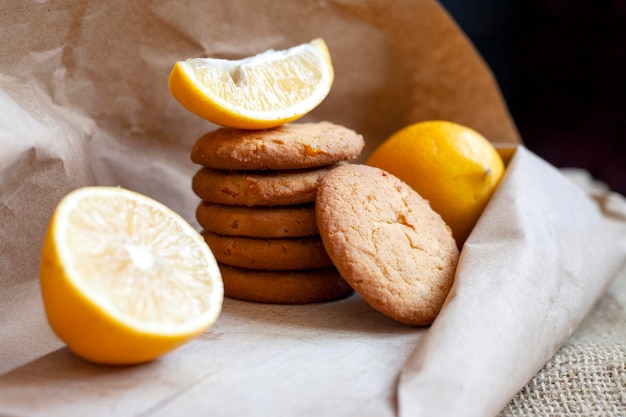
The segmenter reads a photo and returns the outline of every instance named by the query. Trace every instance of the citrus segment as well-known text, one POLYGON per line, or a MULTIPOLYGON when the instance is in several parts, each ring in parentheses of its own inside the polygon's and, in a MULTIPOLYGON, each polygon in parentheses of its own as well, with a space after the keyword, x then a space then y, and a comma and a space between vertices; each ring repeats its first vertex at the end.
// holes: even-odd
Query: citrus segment
POLYGON ((163 205, 143 195, 117 187, 85 187, 70 193, 61 200, 54 213, 45 239, 40 266, 41 291, 48 320, 55 333, 78 355, 93 362, 113 364, 129 364, 149 361, 171 350, 203 332, 213 324, 221 312, 223 289, 219 268, 212 253, 198 233, 181 217, 163 205))
POLYGON ((405 181, 423 197, 429 201, 433 209, 438 212, 451 229, 459 247, 463 245, 500 181, 504 171, 504 165, 502 159, 493 145, 482 135, 470 128, 449 121, 427 121, 410 125, 394 133, 377 148, 368 158, 367 164, 383 169, 405 181))
POLYGON ((318 106, 329 92, 334 78, 334 73, 330 56, 326 43, 319 38, 312 41, 288 49, 275 51, 271 49, 257 55, 238 60, 230 60, 214 58, 192 58, 175 64, 170 74, 168 83, 171 94, 186 108, 193 113, 212 122, 226 127, 246 129, 261 129, 274 127, 298 119, 318 106))

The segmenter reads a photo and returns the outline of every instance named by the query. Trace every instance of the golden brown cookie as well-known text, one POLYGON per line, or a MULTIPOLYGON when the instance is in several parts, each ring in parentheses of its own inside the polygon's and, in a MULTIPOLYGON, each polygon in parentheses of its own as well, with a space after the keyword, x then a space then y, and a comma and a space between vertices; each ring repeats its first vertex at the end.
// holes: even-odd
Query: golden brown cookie
POLYGON ((323 177, 333 168, 338 165, 333 165, 310 169, 276 171, 272 170, 264 171, 234 171, 205 168, 200 169, 194 176, 192 180, 192 188, 195 194, 205 201, 213 203, 232 205, 255 206, 274 206, 310 203, 314 201, 318 185, 323 177))
POLYGON ((433 211, 428 203, 405 183, 387 172, 370 166, 353 164, 340 167, 330 172, 322 181, 317 193, 316 210, 319 229, 327 251, 342 276, 372 307, 400 322, 412 325, 426 325, 432 322, 440 310, 453 283, 459 252, 450 230, 438 214, 433 211))
POLYGON ((226 236, 204 231, 202 235, 214 254, 217 261, 231 266, 267 270, 291 270, 321 268, 332 266, 332 262, 326 252, 320 236, 292 238, 276 238, 268 239, 234 236, 226 236))
POLYGON ((308 204, 271 207, 250 207, 214 204, 204 201, 198 205, 196 212, 196 218, 201 227, 207 231, 223 235, 268 238, 298 237, 318 235, 319 231, 317 227, 314 204, 308 204))
POLYGON ((265 130, 241 130, 222 128, 209 132, 196 141, 191 153, 192 162, 211 168, 231 170, 260 170, 271 169, 275 170, 309 168, 322 166, 357 158, 364 147, 364 138, 352 130, 345 127, 327 122, 317 123, 292 123, 265 130))
POLYGON ((353 290, 339 274, 335 268, 328 268, 294 271, 265 271, 240 268, 219 264, 224 284, 225 295, 232 298, 248 301, 267 303, 286 304, 301 304, 330 301, 344 298, 352 294, 353 290))

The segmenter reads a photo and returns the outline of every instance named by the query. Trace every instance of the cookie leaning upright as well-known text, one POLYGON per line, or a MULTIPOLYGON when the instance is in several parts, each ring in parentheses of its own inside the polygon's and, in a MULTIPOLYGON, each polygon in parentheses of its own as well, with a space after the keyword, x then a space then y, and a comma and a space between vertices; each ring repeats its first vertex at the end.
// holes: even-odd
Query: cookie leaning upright
POLYGON ((364 165, 351 164, 337 168, 324 177, 318 189, 316 204, 317 221, 326 250, 340 273, 363 298, 374 308, 402 323, 414 325, 426 325, 431 323, 439 312, 452 285, 459 255, 459 251, 450 229, 425 200, 405 183, 394 176, 380 169, 364 165))

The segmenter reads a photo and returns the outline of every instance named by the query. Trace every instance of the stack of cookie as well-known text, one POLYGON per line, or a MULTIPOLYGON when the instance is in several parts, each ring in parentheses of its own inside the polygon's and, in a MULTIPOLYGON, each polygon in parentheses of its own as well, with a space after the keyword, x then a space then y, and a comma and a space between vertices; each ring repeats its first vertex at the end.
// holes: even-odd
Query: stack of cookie
POLYGON ((324 176, 334 168, 358 157, 364 146, 363 137, 350 129, 327 122, 313 123, 293 123, 266 130, 241 130, 221 128, 203 135, 193 147, 191 160, 202 166, 192 180, 193 191, 202 200, 197 209, 196 217, 203 230, 202 234, 220 264, 226 295, 233 298, 259 302, 297 304, 335 300, 350 295, 354 291, 341 277, 327 254, 320 236, 315 215, 315 199, 318 186, 324 176))

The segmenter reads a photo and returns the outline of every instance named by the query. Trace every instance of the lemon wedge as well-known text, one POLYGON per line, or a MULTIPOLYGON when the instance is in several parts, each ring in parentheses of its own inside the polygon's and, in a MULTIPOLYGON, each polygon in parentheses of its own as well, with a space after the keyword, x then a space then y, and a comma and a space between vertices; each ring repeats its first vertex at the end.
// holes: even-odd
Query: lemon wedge
POLYGON ((199 234, 180 216, 162 204, 146 196, 118 187, 84 187, 67 194, 58 204, 53 214, 43 246, 40 267, 41 292, 48 321, 56 334, 76 354, 91 362, 107 364, 133 364, 150 361, 194 338, 212 326, 220 314, 223 300, 223 285, 220 271, 212 253, 199 234))
POLYGON ((334 72, 329 51, 323 39, 317 38, 308 43, 301 44, 285 50, 268 50, 257 55, 238 60, 231 60, 212 58, 194 58, 177 62, 170 73, 168 83, 171 94, 187 109, 194 114, 221 126, 244 129, 261 129, 275 127, 302 117, 320 104, 329 93, 334 79, 334 72))

